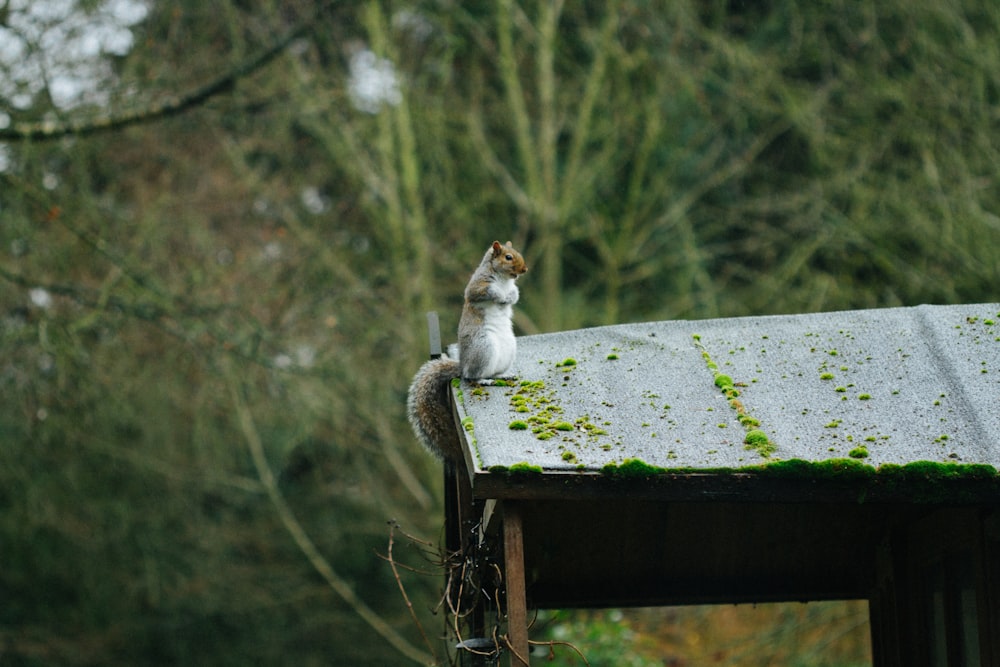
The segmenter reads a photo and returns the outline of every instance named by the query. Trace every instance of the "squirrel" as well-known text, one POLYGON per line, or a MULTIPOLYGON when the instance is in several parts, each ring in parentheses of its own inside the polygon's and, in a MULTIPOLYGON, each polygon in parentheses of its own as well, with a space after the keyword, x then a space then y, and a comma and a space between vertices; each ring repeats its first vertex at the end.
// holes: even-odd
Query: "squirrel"
POLYGON ((504 246, 495 240, 470 278, 464 292, 464 305, 458 329, 458 360, 443 356, 423 364, 412 381, 407 397, 407 415, 416 436, 427 449, 438 458, 455 461, 462 459, 462 450, 447 394, 448 388, 454 378, 483 381, 501 376, 513 365, 516 354, 516 342, 511 321, 513 305, 517 303, 520 294, 515 279, 528 270, 523 257, 508 241, 504 246))

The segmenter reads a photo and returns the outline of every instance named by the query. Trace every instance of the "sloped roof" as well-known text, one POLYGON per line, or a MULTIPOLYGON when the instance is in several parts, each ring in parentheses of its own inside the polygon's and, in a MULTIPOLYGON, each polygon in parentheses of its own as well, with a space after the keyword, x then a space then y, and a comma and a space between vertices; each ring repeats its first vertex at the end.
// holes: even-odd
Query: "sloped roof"
POLYGON ((514 386, 474 387, 465 382, 455 394, 473 476, 522 469, 555 473, 608 473, 628 462, 663 471, 715 474, 786 461, 856 461, 875 468, 924 461, 946 464, 981 464, 1000 468, 1000 303, 954 306, 928 306, 798 315, 628 324, 519 338, 514 386))

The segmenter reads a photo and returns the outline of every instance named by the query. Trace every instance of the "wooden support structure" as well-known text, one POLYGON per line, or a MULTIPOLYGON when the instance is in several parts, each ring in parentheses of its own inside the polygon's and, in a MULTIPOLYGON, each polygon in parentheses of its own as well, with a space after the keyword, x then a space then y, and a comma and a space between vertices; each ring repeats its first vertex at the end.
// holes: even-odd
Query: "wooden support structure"
POLYGON ((515 502, 504 504, 503 531, 507 616, 507 630, 508 648, 511 654, 510 661, 511 667, 529 667, 529 645, 527 621, 527 607, 524 552, 524 542, 523 525, 520 506, 515 502))
POLYGON ((462 633, 487 649, 460 655, 461 665, 529 667, 528 609, 584 608, 854 599, 869 600, 874 667, 1000 667, 1000 423, 995 406, 1000 366, 1000 303, 713 321, 648 323, 519 338, 517 374, 523 382, 483 387, 464 382, 450 390, 456 431, 462 441, 464 460, 446 465, 448 545, 468 563, 479 607, 462 617, 462 633), (747 422, 766 430, 775 452, 751 452, 747 422), (847 401, 848 385, 867 390, 847 401), (725 354, 725 375, 716 372, 715 361, 725 354), (828 380, 845 376, 843 391, 828 380))

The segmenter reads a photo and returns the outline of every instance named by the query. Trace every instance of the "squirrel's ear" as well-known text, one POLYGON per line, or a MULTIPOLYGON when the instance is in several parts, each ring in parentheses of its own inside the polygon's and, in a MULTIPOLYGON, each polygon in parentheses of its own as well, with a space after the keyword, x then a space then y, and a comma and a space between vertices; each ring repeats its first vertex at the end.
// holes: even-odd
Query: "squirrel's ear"
POLYGON ((500 253, 502 249, 502 247, 499 242, 500 241, 494 241, 492 245, 492 249, 495 255, 500 253))
POLYGON ((512 243, 509 239, 507 243, 505 244, 508 249, 513 249, 512 244, 512 243))

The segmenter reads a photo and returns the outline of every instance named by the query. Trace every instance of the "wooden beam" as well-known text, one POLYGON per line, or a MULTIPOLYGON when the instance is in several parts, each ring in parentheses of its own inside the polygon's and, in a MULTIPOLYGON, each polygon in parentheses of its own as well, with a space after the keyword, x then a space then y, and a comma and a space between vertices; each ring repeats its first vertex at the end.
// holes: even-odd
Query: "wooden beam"
POLYGON ((984 665, 1000 666, 1000 511, 995 511, 984 517, 983 524, 983 559, 985 579, 984 596, 986 605, 983 644, 990 661, 984 661, 984 665))
POLYGON ((529 646, 527 622, 523 529, 521 510, 518 503, 504 503, 503 518, 505 572, 507 607, 507 629, 508 647, 511 653, 510 667, 529 667, 529 646))

